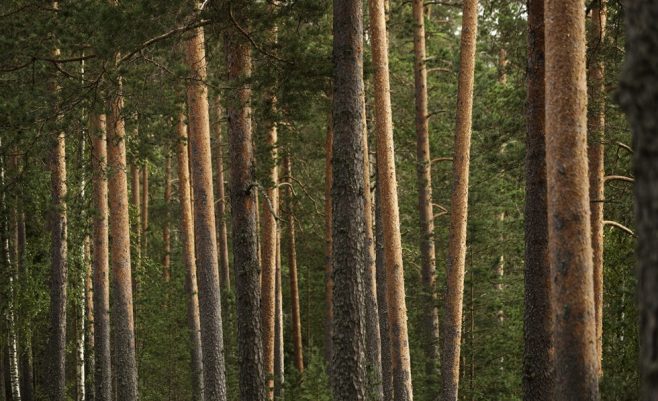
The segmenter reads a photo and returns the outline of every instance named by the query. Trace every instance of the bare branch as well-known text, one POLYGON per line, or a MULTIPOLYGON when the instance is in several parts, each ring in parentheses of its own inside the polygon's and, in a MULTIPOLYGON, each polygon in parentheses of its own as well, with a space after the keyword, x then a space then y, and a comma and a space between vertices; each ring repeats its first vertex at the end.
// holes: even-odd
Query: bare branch
POLYGON ((635 233, 632 230, 625 226, 617 222, 613 221, 603 221, 603 226, 609 225, 617 228, 621 230, 634 237, 636 237, 635 233))
POLYGON ((633 183, 635 179, 630 177, 617 175, 613 175, 611 176, 605 176, 604 178, 604 182, 606 183, 609 181, 621 181, 633 183))

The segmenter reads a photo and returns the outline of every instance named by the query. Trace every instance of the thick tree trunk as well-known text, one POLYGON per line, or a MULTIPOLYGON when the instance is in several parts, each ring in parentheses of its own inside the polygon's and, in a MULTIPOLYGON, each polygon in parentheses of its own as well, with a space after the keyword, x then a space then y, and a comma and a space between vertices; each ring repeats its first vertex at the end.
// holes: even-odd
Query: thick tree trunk
POLYGON ((207 401, 226 400, 226 387, 221 308, 216 235, 213 185, 208 96, 208 89, 205 83, 207 78, 204 33, 203 28, 196 28, 191 36, 186 42, 186 63, 194 79, 188 81, 187 96, 192 176, 193 176, 194 222, 199 293, 199 311, 204 317, 201 321, 201 331, 204 383, 204 394, 207 401))
POLYGON ((458 397, 460 361, 465 262, 466 254, 469 170, 475 58, 477 27, 477 0, 464 0, 463 9, 457 108, 453 162, 453 184, 451 200, 447 278, 443 323, 443 334, 444 346, 442 358, 443 401, 456 401, 458 397))
POLYGON ((603 229, 605 196, 604 191, 604 147, 605 125, 605 69, 602 54, 604 44, 606 25, 606 5, 605 0, 600 0, 592 4, 592 22, 589 43, 591 58, 589 65, 589 98, 588 129, 589 144, 588 149, 589 175, 589 194, 590 198, 593 262, 595 315, 596 325, 596 346, 599 368, 599 377, 603 374, 602 366, 603 346, 603 267, 604 233, 603 229))
POLYGON ((593 265, 591 240, 587 158, 587 89, 585 71, 585 15, 581 2, 572 0, 547 0, 545 4, 545 26, 546 78, 546 128, 547 210, 549 236, 548 255, 551 268, 552 298, 554 302, 554 337, 556 354, 555 389, 554 398, 562 400, 598 400, 598 363, 596 353, 596 339, 594 306, 593 265))
POLYGON ((414 67, 415 91, 415 119, 417 142, 417 170, 418 192, 418 207, 420 218, 420 241, 421 267, 423 290, 424 326, 424 339, 427 362, 426 367, 426 373, 430 387, 438 380, 439 340, 439 322, 436 289, 436 272, 434 233, 434 219, 432 203, 432 191, 431 162, 429 138, 429 122, 427 80, 424 20, 425 16, 423 0, 413 0, 414 32, 414 52, 415 56, 414 67))
POLYGON ((192 367, 192 384, 193 400, 198 401, 204 401, 204 367, 203 363, 199 307, 196 260, 195 255, 195 242, 189 173, 188 146, 187 128, 184 122, 184 115, 180 113, 177 129, 179 138, 178 147, 178 165, 179 199, 181 210, 181 231, 182 235, 183 257, 186 270, 187 315, 191 346, 190 345, 192 367))
MULTIPOLYGON (((259 266, 257 236, 257 208, 256 199, 257 189, 254 174, 254 155, 252 141, 251 110, 251 89, 241 81, 251 76, 251 61, 250 46, 240 32, 234 29, 226 32, 224 39, 224 52, 227 58, 228 80, 235 88, 227 94, 227 111, 229 122, 230 154, 232 158, 230 173, 230 199, 232 211, 232 232, 237 305, 240 398, 244 400, 261 401, 266 400, 266 387, 263 363, 263 349, 261 337, 259 266)), ((246 26, 243 15, 235 13, 241 26, 246 26)))
POLYGON ((294 352, 294 359, 295 367, 301 375, 304 370, 302 331, 298 275, 296 245, 296 240, 294 210, 294 194, 292 188, 292 164, 289 152, 284 159, 284 168, 287 186, 286 187, 286 198, 287 202, 286 213, 288 243, 288 264, 290 279, 291 314, 292 318, 292 332, 294 352))
POLYGON ((94 380, 96 401, 111 401, 112 389, 110 330, 110 304, 109 281, 108 195, 107 166, 106 116, 102 114, 92 114, 92 159, 93 205, 95 212, 93 216, 93 282, 94 292, 93 301, 95 313, 94 326, 94 349, 95 365, 94 380))
POLYGON ((394 400, 399 401, 411 401, 413 397, 410 354, 407 324, 407 316, 405 296, 404 275, 399 217, 392 118, 388 61, 388 43, 386 31, 385 13, 383 0, 370 0, 370 21, 372 41, 373 62, 375 73, 374 81, 375 87, 375 122, 377 138, 378 184, 380 188, 380 198, 384 244, 387 290, 388 321, 390 337, 394 400))
MULTIPOLYGON (((277 126, 273 123, 269 123, 267 130, 266 144, 268 153, 263 162, 267 169, 269 181, 265 190, 266 198, 261 204, 262 209, 261 220, 262 227, 261 238, 261 310, 264 362, 265 374, 268 378, 269 398, 273 398, 274 376, 275 341, 276 287, 276 271, 277 219, 279 199, 277 184, 278 180, 277 126)), ((274 102, 273 97, 269 100, 274 102)))
POLYGON ((658 401, 658 380, 656 380, 656 369, 658 358, 658 345, 656 341, 658 326, 658 250, 655 245, 658 231, 658 197, 656 190, 658 183, 658 129, 655 122, 655 114, 658 107, 658 78, 656 72, 658 61, 658 33, 655 28, 655 19, 658 14, 658 3, 639 0, 630 0, 624 3, 626 38, 626 62, 621 78, 619 99, 628 117, 633 134, 634 193, 636 201, 635 218, 638 239, 636 251, 637 259, 639 313, 640 328, 639 333, 640 349, 641 401, 658 401))
POLYGON ((109 214, 110 227, 109 234, 112 239, 110 246, 110 255, 112 271, 112 317, 114 332, 114 349, 116 356, 116 399, 124 401, 136 401, 138 396, 137 369, 135 354, 135 345, 132 279, 130 245, 130 232, 128 198, 128 186, 126 172, 126 147, 125 124, 123 117, 123 99, 121 79, 119 83, 115 97, 111 100, 107 139, 109 177, 108 182, 109 214))
POLYGON ((333 274, 333 235, 332 230, 333 222, 332 199, 333 175, 333 120, 330 112, 325 143, 325 165, 324 200, 325 226, 324 224, 325 254, 325 319, 324 342, 324 354, 329 378, 331 376, 332 341, 333 333, 333 291, 334 287, 333 274))
POLYGON ((164 203, 165 215, 163 225, 163 249, 164 249, 162 262, 163 268, 163 278, 165 282, 169 282, 171 279, 171 242, 170 221, 171 217, 170 208, 172 188, 171 175, 171 155, 169 151, 167 151, 165 163, 164 203))
POLYGON ((223 291, 226 292, 230 290, 230 275, 228 245, 226 221, 226 199, 224 185, 223 145, 221 126, 221 118, 223 114, 219 98, 218 96, 215 102, 216 116, 216 122, 214 126, 216 142, 216 181, 217 229, 217 236, 219 256, 220 276, 220 284, 223 291))
POLYGON ((365 236, 364 173, 365 165, 363 147, 364 112, 363 99, 363 17, 362 2, 357 0, 335 0, 333 10, 333 50, 334 72, 333 113, 333 185, 332 189, 333 233, 333 347, 331 363, 331 380, 334 399, 359 401, 366 400, 368 382, 366 368, 364 277, 367 266, 366 240, 365 236))

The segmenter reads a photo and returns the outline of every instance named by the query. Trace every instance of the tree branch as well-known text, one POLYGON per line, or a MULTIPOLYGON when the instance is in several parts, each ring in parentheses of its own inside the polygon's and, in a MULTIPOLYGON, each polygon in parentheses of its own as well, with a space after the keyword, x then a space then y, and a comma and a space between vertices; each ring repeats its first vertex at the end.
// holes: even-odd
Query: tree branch
POLYGON ((630 177, 617 175, 613 175, 611 176, 605 176, 604 178, 604 182, 606 183, 609 181, 621 181, 633 183, 635 179, 630 177))
POLYGON ((625 226, 617 222, 613 221, 606 221, 608 220, 602 222, 604 226, 609 225, 615 227, 628 234, 634 237, 636 237, 635 233, 632 230, 625 226))

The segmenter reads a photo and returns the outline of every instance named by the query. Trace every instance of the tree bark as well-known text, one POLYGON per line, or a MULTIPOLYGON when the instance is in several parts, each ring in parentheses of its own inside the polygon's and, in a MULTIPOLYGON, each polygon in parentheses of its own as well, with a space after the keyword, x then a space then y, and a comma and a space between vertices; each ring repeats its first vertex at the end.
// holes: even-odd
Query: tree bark
POLYGON ((108 182, 109 216, 110 225, 109 234, 112 239, 110 246, 110 254, 112 273, 112 294, 113 298, 111 318, 113 322, 116 360, 116 399, 124 401, 136 401, 138 397, 137 369, 135 355, 135 345, 132 280, 130 245, 130 232, 128 198, 128 188, 126 172, 126 147, 125 124, 123 117, 123 98, 121 78, 119 78, 117 92, 111 102, 110 107, 111 111, 108 123, 107 145, 109 177, 108 182))
POLYGON ((226 199, 224 185, 223 145, 221 126, 221 118, 223 114, 219 98, 217 97, 215 103, 216 114, 215 135, 217 147, 216 152, 216 185, 217 199, 216 203, 217 207, 218 242, 220 273, 220 284, 223 291, 229 291, 230 287, 230 274, 227 233, 226 220, 226 199))
POLYGON ((420 217, 420 241, 421 267, 423 290, 424 326, 424 339, 427 362, 425 367, 430 387, 438 378, 439 342, 439 320, 436 290, 436 269, 434 235, 434 220, 432 196, 431 161, 429 138, 429 122, 424 17, 425 17, 423 0, 414 0, 412 4, 415 25, 414 30, 414 45, 415 63, 414 68, 415 90, 415 118, 417 145, 418 208, 420 217))
POLYGON ((187 315, 191 346, 192 382, 193 399, 197 401, 204 401, 204 369, 202 354, 202 346, 199 307, 196 258, 195 253, 194 228, 189 174, 188 145, 187 127, 184 122, 184 115, 180 113, 177 129, 179 138, 178 145, 178 165, 179 199, 181 210, 181 228, 184 264, 186 269, 187 315))
POLYGON ((590 198, 594 283, 595 318, 596 324, 596 346, 599 370, 599 377, 603 374, 602 362, 603 350, 603 284, 604 218, 605 184, 604 175, 605 99, 606 94, 605 83, 605 69, 602 57, 602 50, 606 27, 606 5, 605 0, 600 0, 592 4, 592 22, 589 43, 589 49, 592 58, 589 63, 589 109, 587 122, 589 142, 588 151, 589 173, 589 194, 590 198))
POLYGON ((222 313, 219 280, 213 187, 212 178, 208 89, 205 83, 207 78, 204 34, 203 27, 194 29, 191 37, 186 41, 186 63, 193 77, 187 84, 187 96, 192 176, 193 176, 194 222, 199 293, 199 312, 205 317, 201 321, 201 331, 204 383, 204 394, 207 401, 226 400, 226 387, 222 324, 222 313))
POLYGON ((148 206, 149 198, 149 169, 148 164, 145 163, 141 170, 141 205, 140 209, 141 225, 141 254, 143 258, 147 258, 148 242, 147 236, 149 225, 149 204, 148 206))
POLYGON ((93 216, 93 282, 94 292, 93 301, 95 313, 94 326, 94 349, 95 365, 94 380, 96 401, 112 401, 112 387, 110 329, 109 259, 108 214, 107 150, 106 131, 106 116, 102 114, 92 114, 92 159, 93 205, 95 212, 93 216))
POLYGON ((274 367, 275 387, 274 396, 276 400, 284 400, 285 374, 284 336, 283 302, 282 283, 281 248, 281 232, 278 228, 276 231, 276 267, 275 286, 276 290, 275 301, 275 343, 274 347, 275 353, 274 367))
POLYGON ((172 188, 171 175, 171 155, 169 151, 167 151, 165 163, 164 203, 165 215, 163 225, 163 246, 164 250, 162 263, 163 267, 163 278, 165 282, 169 282, 171 279, 171 242, 170 221, 171 217, 170 208, 172 188))
POLYGON ((292 332, 294 351, 294 360, 295 366, 299 373, 303 374, 304 368, 301 313, 299 294, 298 269, 297 265, 296 242, 294 207, 294 195, 292 187, 292 162, 289 152, 284 159, 285 182, 288 184, 285 191, 287 203, 286 212, 287 231, 288 241, 288 264, 290 279, 291 314, 292 318, 292 332))
MULTIPOLYGON (((87 315, 87 303, 91 301, 87 297, 87 273, 90 269, 89 241, 89 237, 85 229, 83 233, 82 241, 80 245, 80 253, 78 261, 79 265, 78 276, 76 279, 77 301, 78 302, 75 315, 76 325, 75 329, 76 333, 76 401, 84 401, 87 399, 87 388, 86 383, 87 379, 86 366, 86 362, 91 356, 86 355, 87 315)), ((85 155, 86 151, 85 141, 84 139, 79 142, 78 152, 80 173, 79 192, 80 205, 85 205, 86 185, 86 173, 84 170, 85 155)), ((84 225, 87 225, 86 214, 86 209, 79 212, 84 225)))
POLYGON ((365 400, 367 391, 365 324, 364 276, 367 267, 366 252, 364 190, 364 171, 365 167, 363 147, 364 112, 363 99, 363 13, 361 0, 335 0, 333 10, 333 49, 334 71, 333 114, 333 185, 332 190, 333 232, 333 343, 331 378, 334 399, 360 401, 365 400))
POLYGON ((324 224, 325 254, 325 319, 324 342, 324 353, 328 375, 331 379, 332 338, 333 336, 333 291, 334 287, 333 274, 333 237, 332 228, 333 222, 332 199, 333 175, 333 119, 330 112, 325 143, 325 157, 324 206, 325 220, 324 224))
MULTIPOLYGON (((236 293, 237 314, 240 396, 242 400, 261 401, 266 400, 266 386, 263 362, 263 349, 261 336, 260 287, 257 233, 257 208, 256 199, 257 189, 254 174, 254 155, 252 143, 251 108, 251 89, 241 81, 249 78, 251 74, 251 61, 250 46, 238 30, 232 29, 224 34, 224 51, 227 59, 228 81, 235 88, 228 93, 227 112, 229 122, 230 154, 233 161, 230 168, 230 199, 232 211, 232 230, 236 293)), ((246 26, 244 17, 235 10, 234 14, 241 26, 246 26)))
MULTIPOLYGON (((132 224, 132 230, 135 236, 135 243, 134 247, 135 257, 135 268, 134 272, 135 278, 135 293, 137 289, 141 272, 142 244, 142 230, 140 180, 140 168, 135 164, 131 162, 130 169, 131 180, 130 201, 130 206, 134 212, 134 218, 132 224)), ((136 129, 134 132, 135 141, 139 133, 136 129)))
POLYGON ((658 230, 658 214, 656 188, 658 181, 658 129, 655 123, 655 112, 658 108, 658 79, 656 75, 656 65, 658 65, 658 33, 655 29, 655 19, 658 14, 658 3, 639 0, 628 0, 624 5, 626 41, 626 61, 621 77, 619 100, 628 118, 633 135, 633 158, 636 232, 638 237, 636 250, 639 310, 638 312, 640 325, 639 334, 640 349, 639 356, 642 401, 658 401, 658 382, 656 378, 656 364, 658 357, 656 339, 658 328, 658 252, 655 241, 658 230))
POLYGON ((447 280, 443 321, 443 336, 444 344, 442 366, 444 401, 456 401, 458 397, 462 324, 465 261, 466 255, 469 171, 470 155, 475 57, 477 30, 477 0, 464 0, 463 9, 457 108, 453 162, 453 183, 451 203, 447 273, 447 280))
POLYGON ((552 297, 554 302, 555 380, 555 399, 574 400, 598 400, 598 365, 596 351, 592 249, 591 240, 587 158, 587 90, 585 70, 585 20, 584 9, 579 1, 567 0, 546 0, 545 19, 546 82, 550 83, 546 88, 546 157, 547 179, 548 256, 551 269, 552 297))

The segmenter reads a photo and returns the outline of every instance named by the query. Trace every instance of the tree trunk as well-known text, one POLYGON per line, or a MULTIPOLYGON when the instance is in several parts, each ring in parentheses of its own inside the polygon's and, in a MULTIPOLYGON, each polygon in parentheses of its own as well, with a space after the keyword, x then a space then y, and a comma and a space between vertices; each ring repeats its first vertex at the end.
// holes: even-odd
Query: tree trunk
POLYGON ((592 248, 591 240, 587 158, 587 91, 585 71, 585 20, 584 9, 579 1, 567 0, 548 0, 545 4, 546 83, 546 120, 547 213, 549 235, 548 255, 551 268, 552 298, 554 302, 554 337, 556 354, 555 389, 555 399, 568 400, 598 400, 598 366, 596 352, 592 248))
MULTIPOLYGON (((21 383, 21 399, 24 401, 33 401, 34 397, 33 357, 32 352, 32 339, 30 335, 25 335, 23 342, 23 347, 19 363, 21 383)), ((25 259, 25 252, 27 240, 26 237, 26 225, 24 208, 23 210, 22 200, 17 206, 18 210, 17 235, 18 249, 17 262, 18 260, 18 274, 27 277, 29 273, 26 268, 25 259)), ((23 195, 21 189, 20 196, 21 201, 23 195)))
MULTIPOLYGON (((85 354, 86 352, 85 365, 85 386, 86 400, 95 401, 94 384, 95 359, 94 354, 94 319, 94 305, 93 301, 94 293, 93 287, 91 249, 91 238, 87 233, 83 246, 83 252, 85 259, 85 279, 86 315, 85 354)), ((88 219, 85 223, 89 224, 88 219)))
POLYGON ((385 12, 383 0, 369 0, 370 12, 375 91, 375 122, 377 137, 378 185, 380 189, 382 221, 383 225, 387 291, 388 321, 390 337, 392 372, 394 388, 394 400, 399 401, 411 401, 413 397, 409 343, 408 336, 401 240, 399 225, 399 216, 395 162, 388 62, 388 42, 386 32, 385 12))
POLYGON ((192 376, 192 385, 193 399, 197 401, 204 401, 204 376, 199 308, 197 277, 197 269, 195 255, 195 242, 189 173, 188 146, 187 128, 184 122, 184 116, 181 112, 177 127, 179 137, 178 146, 178 165, 179 199, 181 210, 181 228, 184 264, 186 269, 187 315, 191 346, 192 376))
POLYGON ((286 187, 286 197, 287 203, 286 214, 288 241, 288 264, 290 279, 291 312, 292 320, 292 331, 294 351, 294 360, 295 366, 299 373, 303 375, 304 367, 303 352, 302 331, 300 305, 298 276, 295 229, 294 206, 294 194, 292 188, 292 164, 289 152, 284 159, 285 178, 288 185, 286 187))
POLYGON ((106 118, 105 114, 92 114, 92 134, 93 206, 95 212, 93 216, 93 280, 94 294, 93 301, 95 313, 94 326, 94 349, 95 365, 94 380, 96 401, 111 401, 112 390, 110 328, 109 258, 108 249, 109 244, 108 231, 108 198, 107 165, 106 118))
MULTIPOLYGON (((75 316, 76 322, 76 401, 85 401, 87 398, 87 391, 86 380, 87 382, 86 362, 91 356, 86 354, 87 341, 86 337, 88 329, 87 312, 88 310, 87 305, 90 301, 87 297, 87 273, 90 269, 89 241, 89 237, 85 229, 83 233, 82 241, 80 245, 79 266, 77 281, 77 300, 78 304, 75 316)), ((79 143, 78 151, 80 175, 79 197, 80 203, 84 209, 86 194, 86 174, 84 167, 86 148, 84 138, 79 143)), ((79 213, 84 226, 88 223, 86 217, 86 210, 82 209, 79 213)))
MULTIPOLYGON (((224 52, 227 58, 228 80, 235 89, 227 93, 227 113, 229 121, 230 154, 233 161, 230 168, 230 199, 232 211, 232 229, 235 271, 237 315, 240 394, 240 399, 254 401, 264 401, 266 397, 266 386, 263 363, 263 348, 261 338, 259 264, 258 260, 256 187, 254 173, 254 155, 252 143, 251 108, 251 89, 241 81, 251 76, 251 62, 250 45, 245 40, 241 33, 234 29, 224 33, 224 52)), ((234 14, 241 26, 246 26, 244 17, 235 10, 234 14)))
POLYGON ((135 344, 130 243, 130 232, 128 198, 128 188, 126 172, 126 147, 125 124, 123 117, 123 99, 121 78, 119 78, 117 92, 111 102, 110 107, 111 111, 108 123, 107 145, 109 177, 108 182, 109 214, 110 227, 109 234, 112 239, 110 246, 110 255, 112 271, 112 316, 115 344, 114 349, 116 356, 116 399, 123 401, 136 401, 138 396, 137 369, 135 355, 135 344))
MULTIPOLYGON (((266 145, 268 153, 265 157, 264 164, 268 172, 269 181, 265 190, 266 197, 261 205, 262 209, 261 220, 262 227, 261 240, 261 310, 264 362, 265 374, 268 378, 268 398, 273 398, 274 374, 275 343, 276 285, 276 273, 277 219, 279 198, 277 185, 278 181, 278 174, 277 129, 276 124, 270 122, 267 131, 266 145)), ((272 96, 269 100, 274 103, 272 96)), ((271 109, 275 107, 270 105, 271 109)))
POLYGON ((333 237, 332 228, 333 222, 332 199, 333 175, 333 120, 332 115, 330 112, 325 143, 325 172, 324 193, 325 233, 324 231, 325 247, 325 319, 324 342, 324 354, 327 367, 328 376, 331 377, 332 340, 333 334, 333 291, 334 287, 333 274, 333 237))
POLYGON ((140 209, 141 225, 141 254, 143 258, 147 258, 148 243, 147 236, 149 225, 148 215, 149 211, 148 205, 149 199, 149 169, 148 164, 145 163, 141 170, 141 187, 142 191, 141 194, 141 205, 140 209))
POLYGON ((171 217, 170 208, 172 188, 171 175, 171 155, 169 151, 167 151, 165 163, 164 203, 165 215, 163 225, 163 247, 164 249, 162 265, 163 263, 163 278, 165 282, 169 282, 171 279, 171 244, 170 221, 171 217))
POLYGON ((417 162, 418 204, 420 219, 420 241, 421 267, 423 290, 424 326, 424 340, 427 363, 425 368, 429 386, 438 380, 439 340, 439 322, 436 289, 436 269, 434 235, 434 221, 432 195, 431 160, 429 138, 429 122, 426 59, 425 43, 424 10, 423 0, 413 0, 414 32, 414 45, 415 63, 414 68, 415 90, 415 118, 417 142, 417 162))
POLYGON ((334 399, 360 401, 366 400, 367 388, 365 322, 364 278, 367 266, 366 239, 365 235, 364 174, 365 168, 363 142, 364 116, 363 95, 363 13, 361 0, 335 0, 333 10, 333 48, 334 70, 333 115, 333 185, 332 189, 333 231, 333 336, 331 380, 334 399))
POLYGON ((592 4, 592 22, 589 43, 591 58, 589 65, 589 97, 588 132, 589 142, 588 151, 589 173, 589 194, 590 198, 593 262, 595 315, 596 327, 596 346, 599 370, 599 377, 603 374, 602 360, 603 352, 603 266, 604 236, 603 228, 605 195, 604 190, 604 147, 605 125, 605 99, 606 95, 605 82, 605 69, 602 54, 604 44, 606 24, 606 5, 605 0, 600 0, 592 4))
POLYGON ((215 134, 217 147, 216 152, 216 164, 217 219, 218 231, 217 236, 219 252, 220 276, 220 284, 223 291, 226 292, 230 290, 230 272, 226 220, 226 199, 224 185, 224 173, 223 152, 221 124, 221 118, 223 114, 219 98, 218 96, 215 102, 216 113, 215 134))
POLYGON ((276 290, 275 301, 275 343, 274 347, 275 353, 274 367, 275 387, 274 396, 276 400, 284 400, 285 372, 284 337, 283 299, 282 288, 281 241, 281 232, 278 228, 276 231, 276 267, 275 286, 276 290))
POLYGON ((655 28, 655 17, 658 13, 658 3, 639 0, 631 0, 624 3, 626 38, 626 62, 621 77, 619 100, 627 115, 633 134, 633 158, 636 232, 638 237, 636 250, 639 310, 639 339, 640 345, 639 358, 642 401, 658 401, 658 382, 656 378, 656 364, 658 357, 656 338, 658 327, 658 253, 655 240, 658 229, 658 216, 656 188, 658 184, 658 130, 655 123, 655 113, 658 108, 658 79, 656 75, 656 65, 658 65, 658 33, 655 28))
POLYGON ((466 254, 469 170, 475 59, 477 28, 477 0, 464 0, 463 9, 457 108, 453 161, 453 183, 451 203, 447 273, 447 280, 443 321, 443 336, 444 344, 442 366, 444 401, 456 401, 458 397, 462 324, 465 260, 466 254))
POLYGON ((205 317, 201 321, 201 331, 204 383, 204 394, 207 401, 226 400, 226 387, 221 308, 221 300, 219 286, 218 261, 215 221, 214 198, 212 178, 212 162, 210 140, 210 129, 207 80, 204 32, 202 26, 194 30, 192 35, 186 42, 186 63, 194 79, 188 81, 187 94, 190 148, 192 156, 190 165, 193 173, 194 222, 199 293, 199 311, 205 317))

